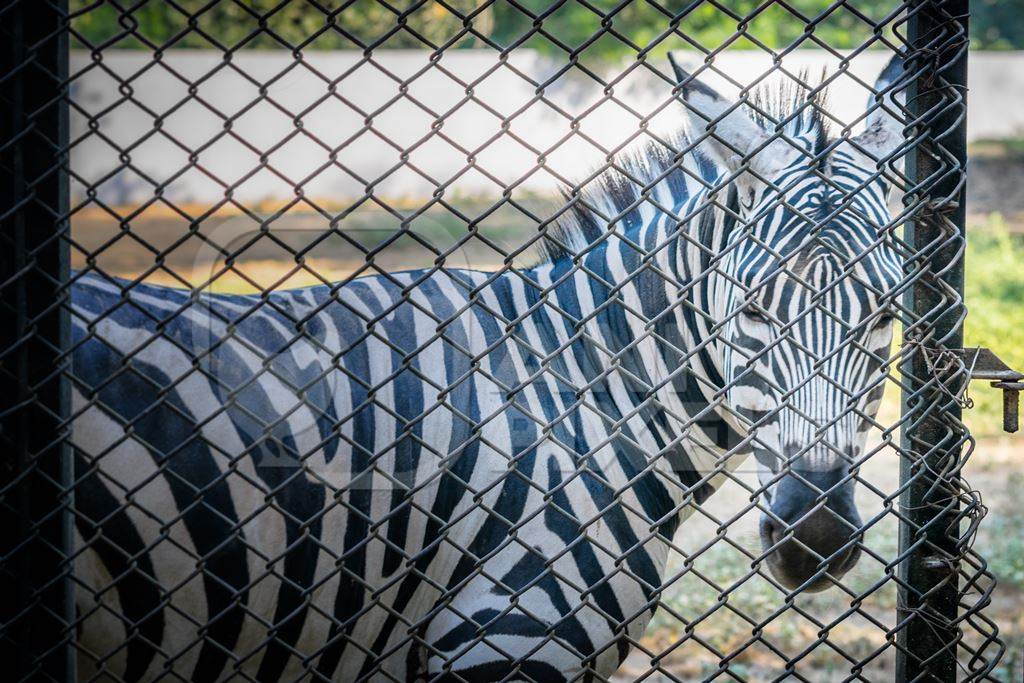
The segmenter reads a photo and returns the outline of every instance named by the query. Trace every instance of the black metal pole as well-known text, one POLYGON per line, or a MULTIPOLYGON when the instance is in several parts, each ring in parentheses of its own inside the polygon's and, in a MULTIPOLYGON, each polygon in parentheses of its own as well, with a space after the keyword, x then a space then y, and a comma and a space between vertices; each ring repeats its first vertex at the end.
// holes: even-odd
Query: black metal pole
POLYGON ((962 451, 968 435, 961 422, 960 391, 967 381, 967 371, 955 350, 963 347, 965 216, 967 31, 968 0, 917 0, 909 7, 907 33, 910 55, 908 67, 913 75, 906 102, 914 123, 916 145, 906 158, 911 188, 904 200, 916 207, 906 229, 906 240, 914 252, 909 264, 920 272, 904 302, 914 322, 905 329, 902 375, 904 380, 900 512, 900 549, 896 681, 955 681, 957 677, 959 562, 962 552, 958 491, 962 451))
POLYGON ((66 0, 19 0, 0 4, 0 49, 3 61, 0 73, 0 185, 0 464, 0 581, 5 595, 0 605, 0 646, 4 680, 76 680, 73 640, 74 610, 71 574, 72 530, 71 502, 72 464, 66 437, 70 400, 64 370, 69 338, 69 315, 65 302, 69 272, 68 243, 63 237, 68 225, 68 178, 65 170, 68 145, 68 44, 66 0))

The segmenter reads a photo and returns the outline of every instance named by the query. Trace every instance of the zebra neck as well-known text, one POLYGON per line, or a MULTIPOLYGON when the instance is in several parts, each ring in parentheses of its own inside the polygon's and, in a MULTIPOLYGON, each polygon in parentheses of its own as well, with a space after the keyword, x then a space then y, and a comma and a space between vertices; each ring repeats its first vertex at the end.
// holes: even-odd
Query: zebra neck
POLYGON ((674 229, 676 223, 665 220, 634 240, 614 239, 587 251, 581 258, 560 258, 524 273, 534 294, 521 297, 525 309, 544 298, 546 305, 537 306, 531 318, 540 321, 534 327, 548 327, 553 340, 548 361, 559 377, 572 377, 572 391, 586 390, 583 398, 615 433, 610 435, 626 464, 612 470, 622 480, 608 481, 615 486, 636 486, 637 472, 656 471, 658 475, 640 480, 650 501, 651 519, 662 520, 663 531, 668 537, 691 508, 686 503, 702 503, 712 492, 718 478, 709 479, 703 474, 719 466, 718 455, 728 441, 736 442, 735 434, 710 405, 721 382, 704 369, 715 366, 701 347, 691 303, 679 297, 701 298, 703 292, 681 283, 676 269, 679 258, 677 241, 664 226, 674 229), (660 245, 643 254, 636 248, 637 244, 660 245))

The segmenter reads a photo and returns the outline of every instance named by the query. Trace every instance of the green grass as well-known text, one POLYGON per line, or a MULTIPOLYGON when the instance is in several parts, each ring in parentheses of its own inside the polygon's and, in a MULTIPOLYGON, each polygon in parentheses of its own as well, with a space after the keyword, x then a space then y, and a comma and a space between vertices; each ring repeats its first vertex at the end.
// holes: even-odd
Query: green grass
MULTIPOLYGON (((996 514, 990 514, 983 523, 984 533, 988 538, 999 542, 987 544, 988 553, 986 558, 989 563, 989 569, 1001 583, 1011 584, 1024 591, 1024 519, 1018 514, 1007 514, 1009 511, 996 511, 996 514)), ((1010 475, 1016 482, 1017 489, 1024 485, 1024 475, 1017 472, 1010 475)))
MULTIPOLYGON (((968 243, 965 278, 965 298, 969 313, 965 327, 965 345, 970 346, 987 346, 997 353, 1011 368, 1024 371, 1024 235, 1011 233, 1000 214, 991 214, 986 221, 973 224, 968 227, 968 243)), ((985 382, 975 382, 970 388, 975 407, 967 413, 965 419, 976 437, 1000 433, 1002 421, 1002 397, 1000 391, 992 388, 985 382)))

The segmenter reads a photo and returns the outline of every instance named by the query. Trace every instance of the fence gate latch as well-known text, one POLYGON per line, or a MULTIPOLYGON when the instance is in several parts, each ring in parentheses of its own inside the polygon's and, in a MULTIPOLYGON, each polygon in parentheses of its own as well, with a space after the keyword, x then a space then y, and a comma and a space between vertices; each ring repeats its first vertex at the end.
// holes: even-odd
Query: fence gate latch
POLYGON ((1010 368, 990 349, 983 347, 973 347, 962 349, 963 359, 969 370, 971 380, 988 380, 994 388, 1002 389, 1003 394, 1003 428, 1005 432, 1014 433, 1019 429, 1019 394, 1024 388, 1024 373, 1018 372, 1010 368))

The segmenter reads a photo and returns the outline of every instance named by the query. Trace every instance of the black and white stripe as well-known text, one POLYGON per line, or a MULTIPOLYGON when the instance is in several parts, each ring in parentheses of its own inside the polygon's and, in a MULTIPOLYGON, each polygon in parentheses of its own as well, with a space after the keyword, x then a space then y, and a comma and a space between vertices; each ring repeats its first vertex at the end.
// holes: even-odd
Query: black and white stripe
MULTIPOLYGON (((255 680, 588 680, 614 672, 653 614, 672 538, 694 504, 701 504, 753 448, 766 465, 766 487, 793 445, 830 444, 798 455, 819 471, 852 454, 878 401, 878 360, 889 345, 888 319, 863 335, 900 266, 881 239, 888 220, 884 188, 864 150, 847 141, 822 155, 820 121, 787 130, 793 139, 809 141, 804 154, 772 152, 770 164, 740 176, 712 143, 680 158, 652 148, 602 177, 600 189, 571 196, 572 209, 550 233, 548 257, 534 268, 501 272, 426 270, 359 278, 342 284, 250 296, 216 295, 127 283, 85 273, 74 282, 74 387, 81 668, 122 680, 218 680, 242 675, 255 680)), ((690 79, 685 97, 719 97, 690 79)))

